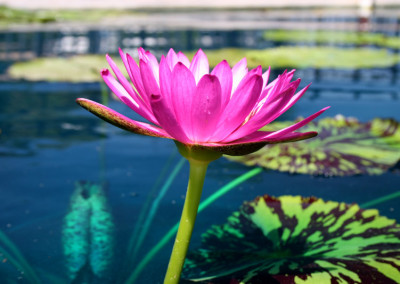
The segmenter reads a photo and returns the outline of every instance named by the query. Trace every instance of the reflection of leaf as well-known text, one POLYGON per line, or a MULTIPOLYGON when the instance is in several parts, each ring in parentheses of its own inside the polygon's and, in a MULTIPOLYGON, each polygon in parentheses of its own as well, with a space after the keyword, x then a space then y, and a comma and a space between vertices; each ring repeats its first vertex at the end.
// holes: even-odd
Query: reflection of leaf
MULTIPOLYGON (((303 127, 301 131, 318 131, 319 135, 312 139, 294 143, 268 145, 257 152, 246 156, 228 158, 249 165, 258 165, 268 168, 287 172, 331 176, 343 176, 359 174, 381 174, 397 163, 400 158, 400 126, 398 122, 390 119, 381 119, 377 118, 367 123, 362 123, 353 118, 346 118, 339 115, 333 118, 325 118, 318 121, 314 121, 303 127)), ((268 131, 280 129, 294 122, 275 122, 262 129, 268 131)))
POLYGON ((379 215, 376 210, 362 210, 358 206, 312 198, 305 198, 298 196, 284 196, 277 198, 265 195, 242 205, 239 212, 234 212, 228 219, 226 225, 214 226, 203 235, 201 248, 189 254, 185 265, 184 278, 207 283, 395 283, 400 277, 400 226, 393 221, 379 215))
POLYGON ((113 255, 113 226, 112 217, 107 205, 107 201, 102 186, 86 182, 80 182, 76 184, 76 189, 71 198, 71 207, 64 219, 63 234, 63 244, 65 257, 70 279, 74 279, 78 275, 84 270, 92 270, 87 273, 92 273, 98 277, 103 277, 110 265, 113 255))

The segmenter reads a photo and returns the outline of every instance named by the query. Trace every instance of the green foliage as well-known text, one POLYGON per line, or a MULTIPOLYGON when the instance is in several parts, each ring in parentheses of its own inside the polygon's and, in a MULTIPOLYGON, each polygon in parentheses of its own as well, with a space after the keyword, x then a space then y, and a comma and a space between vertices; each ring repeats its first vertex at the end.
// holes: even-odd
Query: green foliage
POLYGON ((237 283, 395 283, 400 277, 399 267, 400 263, 400 227, 395 221, 379 215, 378 210, 361 210, 357 204, 350 205, 316 198, 305 198, 298 196, 284 196, 276 198, 266 195, 249 202, 245 202, 238 212, 234 212, 228 219, 226 224, 212 226, 202 237, 202 247, 188 255, 184 271, 184 277, 196 283, 216 283, 220 284, 237 283))
MULTIPOLYGON (((312 122, 302 128, 302 132, 311 131, 316 131, 320 134, 314 138, 294 143, 267 145, 257 152, 241 157, 225 157, 250 166, 257 165, 270 169, 294 173, 333 176, 346 176, 360 174, 378 175, 383 173, 396 164, 400 159, 400 123, 390 119, 383 119, 377 118, 364 124, 353 118, 346 118, 339 115, 333 118, 326 118, 312 122)), ((262 129, 266 131, 275 131, 293 125, 293 121, 273 122, 262 129)))

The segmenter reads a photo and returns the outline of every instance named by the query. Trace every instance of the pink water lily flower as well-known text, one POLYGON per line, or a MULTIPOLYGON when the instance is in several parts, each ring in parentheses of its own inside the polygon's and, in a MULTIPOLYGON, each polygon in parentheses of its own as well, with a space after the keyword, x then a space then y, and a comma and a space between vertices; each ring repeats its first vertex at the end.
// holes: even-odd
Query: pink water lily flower
POLYGON ((295 71, 285 72, 268 84, 270 69, 263 73, 261 66, 249 71, 245 57, 231 68, 224 59, 210 72, 209 63, 206 55, 200 48, 191 61, 181 52, 176 53, 172 48, 159 62, 151 52, 138 48, 139 66, 129 54, 124 54, 120 49, 120 54, 130 79, 130 83, 107 54, 106 58, 116 78, 106 69, 101 70, 101 75, 108 86, 119 99, 150 123, 134 121, 98 103, 85 99, 77 99, 79 104, 103 119, 126 130, 140 134, 172 139, 187 147, 212 150, 223 154, 234 155, 241 155, 253 152, 269 143, 277 143, 301 140, 315 136, 316 132, 299 133, 295 131, 315 118, 328 108, 323 109, 287 128, 273 132, 258 131, 262 127, 276 119, 298 101, 310 85, 295 93, 301 79, 291 81, 295 71))

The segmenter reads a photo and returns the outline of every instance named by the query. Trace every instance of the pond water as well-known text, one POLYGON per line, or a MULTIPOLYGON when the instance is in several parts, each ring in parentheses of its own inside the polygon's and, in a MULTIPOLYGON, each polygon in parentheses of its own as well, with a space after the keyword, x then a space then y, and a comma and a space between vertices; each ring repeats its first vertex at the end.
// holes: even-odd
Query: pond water
MULTIPOLYGON (((62 233, 63 219, 70 205, 70 199, 78 181, 103 182, 115 226, 114 272, 109 283, 121 283, 143 258, 179 220, 188 176, 188 163, 179 168, 180 158, 173 143, 167 140, 130 134, 105 123, 75 104, 75 98, 84 97, 100 102, 104 100, 99 83, 61 83, 14 81, 1 81, 0 86, 0 228, 16 245, 45 283, 55 283, 68 278, 63 253, 62 233), (162 187, 173 174, 175 168, 176 174, 168 190, 160 201, 157 211, 132 267, 127 269, 122 265, 127 258, 126 249, 140 218, 141 211, 147 204, 154 205, 162 187)), ((107 31, 90 31, 92 40, 78 32, 65 34, 49 32, 13 33, 2 32, 0 36, 3 46, 2 54, 6 53, 14 55, 2 62, 4 68, 13 61, 39 56, 115 52, 118 46, 133 50, 135 46, 143 45, 158 52, 166 52, 169 46, 184 50, 192 50, 199 47, 215 49, 228 46, 262 48, 279 44, 262 40, 262 31, 193 31, 161 32, 149 36, 142 30, 133 35, 125 31, 107 31)), ((400 119, 400 82, 399 65, 383 68, 345 70, 308 68, 298 70, 295 76, 302 78, 302 85, 314 82, 307 93, 281 120, 289 120, 308 115, 328 105, 333 106, 322 117, 340 114, 355 117, 364 122, 376 117, 400 119)), ((400 176, 396 170, 374 176, 333 177, 329 178, 306 175, 294 175, 268 170, 262 170, 235 187, 202 211, 198 217, 192 239, 192 248, 199 246, 201 234, 214 224, 222 224, 231 213, 237 210, 243 202, 265 194, 314 196, 328 200, 362 204, 399 191, 400 176)), ((222 158, 210 164, 204 188, 203 200, 236 178, 254 169, 222 158)), ((169 240, 144 269, 135 283, 161 283, 173 241, 169 240)), ((0 268, 0 277, 14 283, 29 283, 23 272, 13 268, 5 258, 0 268)), ((385 216, 400 221, 399 199, 393 198, 374 206, 385 216)), ((124 105, 110 98, 110 107, 133 118, 140 119, 124 105)), ((274 77, 284 70, 274 70, 274 77)))

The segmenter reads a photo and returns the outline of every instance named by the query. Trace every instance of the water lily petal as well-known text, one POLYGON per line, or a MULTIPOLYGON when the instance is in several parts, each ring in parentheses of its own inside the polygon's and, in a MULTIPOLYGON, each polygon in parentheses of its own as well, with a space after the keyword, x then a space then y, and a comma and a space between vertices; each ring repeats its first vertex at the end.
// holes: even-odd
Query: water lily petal
POLYGON ((140 72, 140 70, 135 60, 128 54, 126 54, 126 58, 128 63, 131 76, 131 80, 135 88, 138 92, 140 94, 141 98, 149 108, 150 106, 149 99, 144 87, 143 84, 140 72))
POLYGON ((305 93, 311 85, 311 83, 298 92, 293 96, 292 97, 285 107, 282 108, 280 112, 279 110, 279 116, 285 112, 295 104, 305 93))
POLYGON ((328 106, 315 113, 304 119, 288 127, 272 133, 267 135, 263 138, 268 139, 269 139, 281 136, 294 131, 300 128, 317 117, 325 111, 331 107, 329 106, 328 106))
POLYGON ((166 57, 167 62, 170 69, 171 72, 178 61, 178 57, 175 51, 174 51, 171 47, 166 57))
POLYGON ((175 66, 172 72, 172 76, 171 95, 173 97, 171 109, 173 109, 176 117, 177 122, 180 124, 186 135, 190 137, 192 136, 191 131, 191 111, 193 96, 196 86, 195 80, 192 74, 188 68, 182 63, 178 62, 175 66))
POLYGON ((248 73, 247 62, 246 58, 244 58, 237 63, 235 65, 232 69, 233 79, 232 89, 232 93, 235 92, 236 89, 241 81, 245 76, 248 73))
POLYGON ((311 138, 317 135, 317 132, 310 131, 312 132, 298 133, 293 133, 287 134, 277 138, 273 138, 269 140, 262 141, 255 137, 250 137, 239 140, 233 142, 225 143, 219 143, 207 142, 197 145, 192 145, 189 147, 199 150, 204 149, 214 151, 225 155, 232 156, 241 156, 250 154, 257 151, 263 147, 268 144, 273 144, 287 142, 293 142, 306 139, 311 138))
POLYGON ((203 52, 200 48, 194 56, 189 69, 192 73, 195 79, 196 83, 196 85, 205 74, 209 74, 209 63, 207 57, 204 52, 203 52))
POLYGON ((230 99, 232 90, 232 86, 233 78, 232 71, 227 61, 223 60, 212 70, 211 74, 217 76, 219 80, 221 87, 221 104, 224 108, 226 106, 230 99))
POLYGON ((269 67, 267 71, 263 73, 262 78, 263 76, 263 90, 268 84, 269 77, 270 75, 271 67, 269 67))
POLYGON ((190 143, 190 141, 183 130, 180 123, 177 120, 174 113, 173 113, 171 108, 167 105, 165 101, 161 95, 153 94, 155 95, 151 95, 151 104, 154 114, 158 121, 160 126, 172 137, 177 140, 183 143, 190 143))
POLYGON ((193 142, 200 141, 207 141, 214 131, 219 120, 219 116, 221 111, 221 86, 217 77, 212 75, 204 75, 199 82, 194 93, 191 111, 192 115, 192 135, 191 139, 193 142))
POLYGON ((252 133, 258 130, 278 117, 281 109, 285 107, 291 99, 295 90, 294 86, 283 92, 278 96, 275 97, 273 101, 266 102, 262 105, 260 110, 252 110, 255 112, 252 117, 250 117, 246 123, 239 128, 224 139, 223 142, 233 141, 247 135, 252 133))
POLYGON ((125 67, 129 76, 131 79, 132 81, 132 76, 129 66, 127 59, 127 55, 125 55, 125 54, 121 48, 119 48, 119 53, 125 67))
POLYGON ((188 68, 190 67, 190 62, 186 55, 184 53, 180 52, 179 51, 177 55, 178 57, 178 61, 180 62, 188 68))
POLYGON ((170 68, 169 67, 168 59, 163 56, 162 55, 160 62, 160 72, 159 70, 160 78, 160 89, 164 99, 166 100, 168 105, 172 105, 171 100, 172 100, 171 95, 171 90, 172 72, 170 68))
POLYGON ((87 99, 79 98, 76 102, 83 107, 102 119, 118 127, 131 132, 142 135, 158 137, 171 139, 172 137, 168 134, 162 129, 152 125, 143 122, 135 121, 107 107, 103 105, 93 101, 87 99))
POLYGON ((106 59, 117 78, 118 80, 129 94, 133 97, 135 97, 135 92, 131 85, 126 78, 122 73, 110 56, 107 53, 106 58, 106 59))
POLYGON ((212 139, 214 141, 221 141, 229 135, 238 127, 243 123, 251 111, 258 100, 261 90, 263 81, 261 75, 250 75, 245 77, 237 88, 231 99, 221 115, 220 121, 217 130, 212 139))
MULTIPOLYGON (((140 72, 142 80, 146 93, 149 97, 153 94, 160 94, 160 89, 154 74, 151 69, 151 67, 149 63, 144 61, 145 60, 140 59, 140 64, 139 62, 140 68, 140 72)), ((157 71, 157 76, 159 76, 158 73, 157 71)))
POLYGON ((104 81, 114 94, 124 103, 138 114, 142 116, 148 120, 154 123, 156 121, 152 114, 144 108, 139 105, 124 88, 110 73, 111 72, 107 69, 103 69, 101 72, 101 76, 102 76, 104 81))
POLYGON ((139 58, 149 64, 149 66, 150 66, 155 79, 156 79, 158 85, 159 71, 159 65, 157 59, 151 52, 147 51, 146 52, 143 48, 139 48, 138 50, 139 58))

